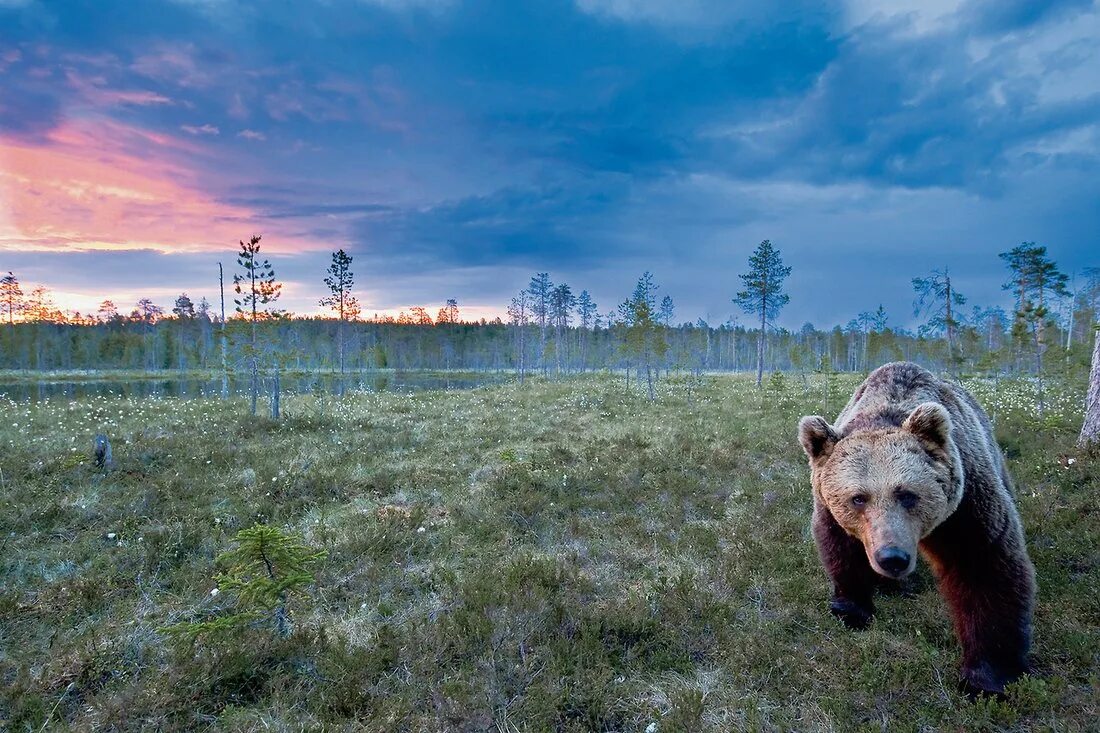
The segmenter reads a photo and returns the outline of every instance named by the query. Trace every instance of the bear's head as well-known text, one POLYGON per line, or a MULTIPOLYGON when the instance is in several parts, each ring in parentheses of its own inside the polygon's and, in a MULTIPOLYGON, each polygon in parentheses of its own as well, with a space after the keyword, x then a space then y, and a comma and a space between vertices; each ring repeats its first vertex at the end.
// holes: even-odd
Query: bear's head
POLYGON ((927 402, 915 407, 898 428, 878 428, 856 431, 842 437, 822 416, 803 417, 799 425, 800 441, 809 458, 814 494, 846 532, 861 541, 873 569, 881 575, 900 579, 915 568, 918 543, 953 513, 962 497, 962 475, 960 455, 951 438, 951 417, 942 404, 927 402))

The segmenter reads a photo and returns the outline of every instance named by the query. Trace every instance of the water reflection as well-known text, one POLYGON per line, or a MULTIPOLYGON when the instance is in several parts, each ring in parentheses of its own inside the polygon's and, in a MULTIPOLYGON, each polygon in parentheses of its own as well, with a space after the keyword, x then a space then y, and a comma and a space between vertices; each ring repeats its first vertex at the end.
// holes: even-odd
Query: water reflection
MULTIPOLYGON (((195 398, 220 396, 221 378, 167 378, 161 379, 150 378, 106 380, 26 381, 0 384, 0 395, 18 401, 25 401, 58 398, 78 399, 101 396, 195 398)), ((500 373, 387 372, 350 375, 309 374, 281 375, 282 393, 341 395, 352 392, 399 392, 433 390, 466 389, 508 380, 510 376, 500 373)), ((249 388, 248 377, 230 378, 230 394, 247 395, 249 388)), ((267 393, 267 380, 261 380, 261 393, 267 393)))

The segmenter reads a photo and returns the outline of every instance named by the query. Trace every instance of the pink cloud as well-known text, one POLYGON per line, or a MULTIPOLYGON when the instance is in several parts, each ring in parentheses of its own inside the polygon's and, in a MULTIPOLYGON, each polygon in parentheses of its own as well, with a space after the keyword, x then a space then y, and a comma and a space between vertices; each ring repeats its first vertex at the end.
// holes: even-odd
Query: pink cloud
POLYGON ((85 101, 96 107, 103 108, 124 104, 145 106, 150 105, 172 104, 172 100, 158 93, 146 90, 122 90, 110 88, 105 77, 101 75, 85 76, 72 69, 67 69, 65 74, 68 84, 83 97, 85 101))
POLYGON ((0 53, 0 72, 6 71, 8 67, 18 63, 22 60, 22 52, 18 49, 10 49, 0 53))
MULTIPOLYGON (((223 251, 248 234, 278 229, 248 208, 225 203, 203 190, 199 174, 188 164, 202 149, 187 141, 106 120, 70 120, 49 133, 44 142, 32 142, 0 136, 0 250, 39 251, 152 249, 163 252, 223 251)), ((271 251, 296 252, 331 247, 331 243, 312 242, 307 235, 273 237, 271 251)))
POLYGON ((234 92, 233 99, 230 105, 228 111, 229 116, 235 119, 242 120, 247 119, 249 115, 248 109, 245 105, 239 92, 234 92))
POLYGON ((213 125, 207 123, 200 126, 186 125, 182 125, 181 129, 189 134, 196 136, 207 135, 220 135, 220 129, 213 125))
POLYGON ((266 140, 266 135, 262 132, 246 129, 239 132, 237 136, 244 139, 255 141, 262 141, 266 140))
POLYGON ((195 49, 193 44, 181 44, 171 45, 165 44, 137 58, 130 67, 133 71, 151 79, 185 88, 204 88, 213 85, 214 77, 210 71, 201 67, 195 58, 195 49))

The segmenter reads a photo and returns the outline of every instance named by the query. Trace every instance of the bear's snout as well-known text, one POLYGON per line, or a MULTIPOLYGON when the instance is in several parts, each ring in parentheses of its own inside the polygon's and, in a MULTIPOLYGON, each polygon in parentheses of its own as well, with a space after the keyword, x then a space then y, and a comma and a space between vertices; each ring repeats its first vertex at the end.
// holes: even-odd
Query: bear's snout
POLYGON ((877 551, 874 556, 875 562, 883 572, 895 578, 899 578, 907 573, 910 569, 911 555, 907 552, 896 546, 888 546, 877 551))

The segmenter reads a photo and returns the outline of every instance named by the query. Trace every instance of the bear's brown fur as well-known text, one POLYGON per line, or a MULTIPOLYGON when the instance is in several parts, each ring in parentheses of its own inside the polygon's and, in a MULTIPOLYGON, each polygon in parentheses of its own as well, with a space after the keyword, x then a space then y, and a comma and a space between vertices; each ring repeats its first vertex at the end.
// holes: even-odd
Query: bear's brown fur
POLYGON ((899 579, 913 570, 918 548, 930 565, 953 616, 955 630, 963 649, 962 672, 964 685, 971 692, 1003 693, 1005 685, 1026 672, 1035 583, 1020 521, 1011 496, 1012 483, 986 414, 968 392, 912 363, 892 363, 877 369, 861 384, 833 426, 820 416, 804 417, 800 423, 800 441, 809 458, 814 498, 813 530, 821 559, 834 585, 830 609, 850 627, 861 628, 872 620, 874 587, 882 577, 899 579))

